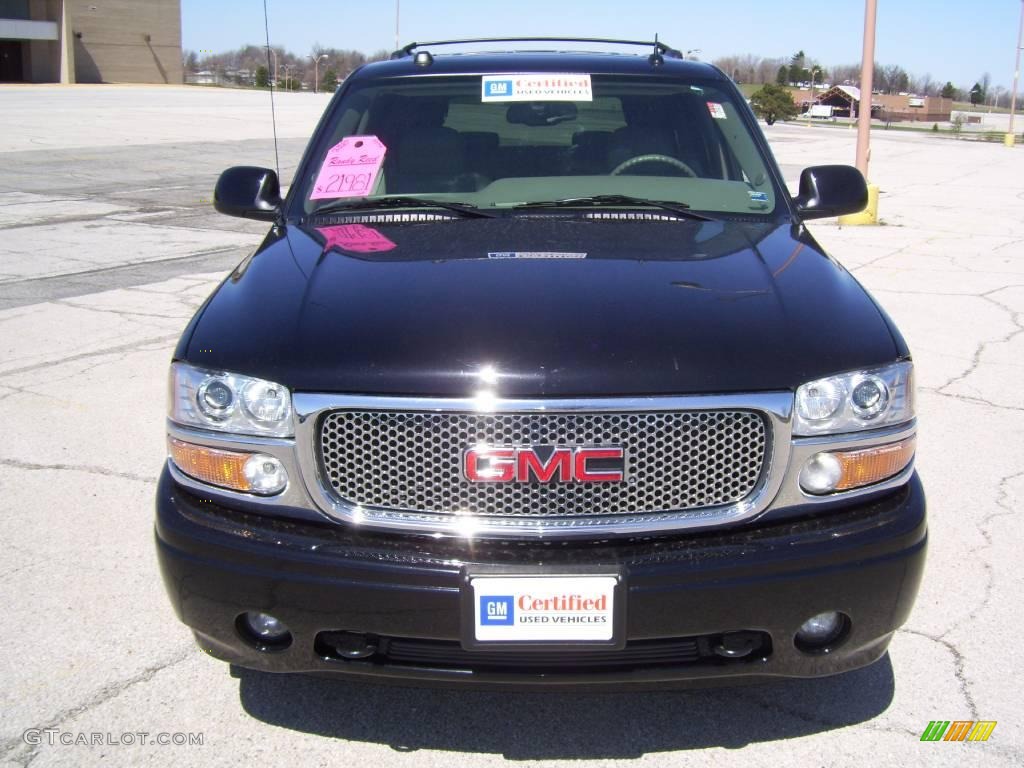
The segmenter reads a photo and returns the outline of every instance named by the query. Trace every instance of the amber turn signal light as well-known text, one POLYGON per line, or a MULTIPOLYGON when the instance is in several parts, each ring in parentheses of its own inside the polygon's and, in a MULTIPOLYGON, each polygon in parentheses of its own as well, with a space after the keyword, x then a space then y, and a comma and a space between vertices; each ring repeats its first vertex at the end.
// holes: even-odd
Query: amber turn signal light
POLYGON ((222 487, 245 492, 251 491, 251 485, 245 474, 245 465, 252 454, 232 452, 185 442, 169 437, 168 442, 170 456, 175 465, 183 472, 192 477, 203 482, 222 487))
POLYGON ((821 452, 811 457, 805 465, 800 475, 800 485, 807 492, 817 495, 858 488, 881 482, 902 472, 912 462, 916 447, 916 437, 910 437, 895 443, 850 451, 821 452))
POLYGON ((273 456, 261 453, 239 453, 186 442, 168 437, 170 459, 184 473, 205 483, 233 490, 267 496, 282 492, 288 483, 288 475, 281 461, 273 456))

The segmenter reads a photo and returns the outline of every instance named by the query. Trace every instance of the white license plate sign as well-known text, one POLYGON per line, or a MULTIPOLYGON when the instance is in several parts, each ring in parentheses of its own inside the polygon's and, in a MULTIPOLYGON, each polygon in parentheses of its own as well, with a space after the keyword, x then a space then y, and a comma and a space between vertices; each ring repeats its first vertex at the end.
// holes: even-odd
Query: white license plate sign
POLYGON ((613 576, 569 576, 545 577, 510 576, 506 577, 478 577, 471 580, 474 610, 474 638, 479 642, 600 642, 613 640, 615 625, 613 618, 617 578, 613 576))

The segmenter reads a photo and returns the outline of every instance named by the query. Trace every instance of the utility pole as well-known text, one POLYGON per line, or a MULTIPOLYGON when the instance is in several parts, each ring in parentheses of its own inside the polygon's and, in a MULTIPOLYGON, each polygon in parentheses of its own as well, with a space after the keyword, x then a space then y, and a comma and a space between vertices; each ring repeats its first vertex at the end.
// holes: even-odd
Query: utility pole
POLYGON ((1015 142, 1014 126, 1015 112, 1020 70, 1020 54, 1022 47, 1022 40, 1024 40, 1024 0, 1021 0, 1021 9, 1016 52, 1015 53, 1015 69, 1011 96, 1010 113, 1008 132, 1004 138, 1004 144, 1009 147, 1013 146, 1015 142))
POLYGON ((314 94, 318 93, 318 84, 319 80, 318 73, 318 67, 320 61, 328 58, 326 54, 321 54, 318 56, 309 55, 309 58, 313 59, 314 67, 314 94))
POLYGON ((858 106, 858 128, 856 158, 856 166, 867 179, 870 156, 870 130, 872 109, 873 73, 877 4, 877 0, 866 0, 864 33, 860 85, 860 102, 858 106))
MULTIPOLYGON (((877 0, 865 0, 865 18, 859 103, 857 116, 858 126, 856 157, 856 166, 867 181, 870 156, 870 131, 872 111, 873 77, 877 0)), ((859 213, 839 217, 839 225, 863 225, 878 224, 878 198, 879 190, 877 185, 868 183, 868 199, 866 208, 859 213)))
POLYGON ((395 9, 395 46, 394 50, 399 50, 401 44, 400 41, 400 0, 396 0, 395 9))

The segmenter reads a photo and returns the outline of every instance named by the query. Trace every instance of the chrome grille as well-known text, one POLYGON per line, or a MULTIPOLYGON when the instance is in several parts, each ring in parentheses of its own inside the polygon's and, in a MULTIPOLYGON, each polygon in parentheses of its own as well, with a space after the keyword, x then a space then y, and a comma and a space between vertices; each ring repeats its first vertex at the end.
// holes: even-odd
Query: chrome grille
POLYGON ((351 505, 413 512, 485 516, 558 517, 642 514, 703 509, 734 504, 749 497, 758 486, 767 458, 769 438, 765 417, 752 410, 701 410, 654 412, 486 413, 338 410, 323 416, 318 435, 321 470, 327 485, 339 499, 351 505), (622 445, 626 455, 626 480, 620 483, 471 483, 461 477, 462 452, 478 444, 493 447, 622 445))

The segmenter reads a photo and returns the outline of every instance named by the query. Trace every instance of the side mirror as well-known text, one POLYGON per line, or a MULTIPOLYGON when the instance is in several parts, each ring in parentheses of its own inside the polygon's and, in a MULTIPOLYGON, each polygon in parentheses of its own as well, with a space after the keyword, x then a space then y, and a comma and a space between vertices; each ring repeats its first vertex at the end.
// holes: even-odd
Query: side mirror
POLYGON ((803 171, 800 178, 799 195, 793 200, 802 219, 811 219, 833 217, 860 212, 868 205, 868 190, 863 175, 855 167, 844 165, 825 165, 810 167, 803 171))
POLYGON ((237 166, 225 170, 218 179, 214 194, 214 206, 217 211, 228 215, 252 219, 273 221, 278 215, 282 204, 278 175, 272 170, 264 168, 247 166, 237 166))

